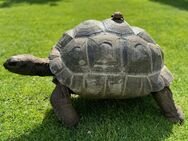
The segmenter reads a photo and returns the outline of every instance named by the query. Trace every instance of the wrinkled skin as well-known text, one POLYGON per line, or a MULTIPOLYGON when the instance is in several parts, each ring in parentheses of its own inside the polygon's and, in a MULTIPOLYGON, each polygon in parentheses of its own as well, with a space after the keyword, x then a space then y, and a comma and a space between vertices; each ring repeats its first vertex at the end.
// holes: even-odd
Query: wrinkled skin
POLYGON ((176 105, 175 104, 173 98, 172 93, 169 87, 165 87, 164 89, 158 92, 152 93, 153 96, 158 105, 161 109, 162 112, 167 119, 173 123, 177 123, 182 124, 184 121, 184 115, 180 107, 176 105))
MULTIPOLYGON (((60 121, 64 123, 65 126, 70 127, 71 127, 77 124, 79 120, 79 118, 76 112, 71 103, 71 99, 70 94, 71 90, 61 84, 56 80, 57 81, 54 81, 56 85, 56 87, 52 93, 50 100, 52 106, 55 114, 60 121)), ((16 73, 24 75, 30 75, 35 76, 33 75, 42 76, 53 76, 49 68, 49 60, 47 59, 38 58, 31 55, 18 55, 10 58, 4 63, 4 67, 8 70, 14 73, 16 73)), ((182 124, 184 120, 184 115, 180 107, 175 105, 172 95, 172 93, 169 87, 165 87, 164 89, 158 92, 156 92, 152 93, 153 96, 155 100, 161 109, 164 115, 167 119, 173 123, 177 123, 182 124)))
POLYGON ((50 100, 52 106, 55 114, 57 117, 59 121, 63 122, 65 126, 70 127, 71 127, 77 124, 79 120, 79 118, 75 110, 72 105, 71 101, 71 97, 69 89, 57 82, 54 91, 52 93, 50 100))

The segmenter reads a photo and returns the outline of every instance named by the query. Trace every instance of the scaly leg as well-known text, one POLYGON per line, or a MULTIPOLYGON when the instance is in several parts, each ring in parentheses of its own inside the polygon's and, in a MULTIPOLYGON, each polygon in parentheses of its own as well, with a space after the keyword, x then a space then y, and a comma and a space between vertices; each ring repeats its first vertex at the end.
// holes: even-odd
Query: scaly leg
POLYGON ((56 86, 53 92, 52 93, 50 100, 55 114, 59 120, 65 124, 66 125, 64 126, 71 127, 77 124, 79 120, 79 118, 76 112, 71 103, 71 97, 70 92, 68 88, 64 86, 59 83, 56 83, 56 86))
POLYGON ((182 124, 184 120, 184 115, 180 107, 175 105, 173 98, 172 93, 169 87, 165 87, 164 89, 158 92, 156 92, 152 93, 153 96, 155 100, 161 109, 164 114, 164 115, 167 119, 173 123, 178 123, 182 124))

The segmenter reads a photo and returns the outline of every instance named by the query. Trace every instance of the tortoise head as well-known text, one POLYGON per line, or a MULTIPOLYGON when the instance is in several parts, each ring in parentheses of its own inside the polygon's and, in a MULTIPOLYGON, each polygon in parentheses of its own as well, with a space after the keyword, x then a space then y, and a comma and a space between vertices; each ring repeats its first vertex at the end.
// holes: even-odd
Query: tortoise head
POLYGON ((15 55, 17 56, 13 56, 6 60, 7 61, 3 64, 5 68, 11 72, 25 75, 30 74, 30 73, 32 70, 32 69, 34 66, 35 65, 34 56, 30 55, 15 55))
POLYGON ((53 76, 53 75, 50 70, 49 66, 49 62, 48 58, 39 58, 31 55, 25 54, 21 55, 19 55, 13 56, 6 60, 7 61, 3 64, 5 68, 11 72, 24 75, 29 75, 46 76, 53 76))

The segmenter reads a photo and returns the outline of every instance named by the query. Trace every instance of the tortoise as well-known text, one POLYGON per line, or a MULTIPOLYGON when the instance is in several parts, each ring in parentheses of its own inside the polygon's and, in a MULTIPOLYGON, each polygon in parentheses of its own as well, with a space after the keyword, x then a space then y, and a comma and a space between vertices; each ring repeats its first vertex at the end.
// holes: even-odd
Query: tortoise
POLYGON ((81 23, 72 29, 65 32, 58 42, 52 49, 48 58, 39 58, 26 54, 13 56, 6 60, 3 66, 11 72, 24 75, 39 76, 53 76, 53 81, 56 85, 56 86, 52 93, 50 100, 52 106, 55 114, 60 121, 66 126, 71 127, 77 124, 79 120, 79 116, 73 107, 71 101, 71 94, 76 94, 82 97, 108 99, 124 99, 145 96, 151 94, 154 98, 166 118, 173 123, 183 123, 184 119, 184 115, 180 107, 175 105, 170 87, 169 87, 173 79, 172 74, 164 64, 164 57, 162 49, 160 47, 144 29, 130 25, 124 20, 123 15, 119 12, 115 12, 112 16, 112 18, 101 21, 95 20, 88 20, 81 23))

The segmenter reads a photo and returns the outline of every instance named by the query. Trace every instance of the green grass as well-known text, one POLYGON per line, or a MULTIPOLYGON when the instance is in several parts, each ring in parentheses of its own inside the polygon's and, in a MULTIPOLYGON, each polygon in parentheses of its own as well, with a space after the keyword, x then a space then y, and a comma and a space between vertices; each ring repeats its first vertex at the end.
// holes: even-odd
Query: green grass
POLYGON ((41 78, 37 77, 22 76, 10 73, 4 69, 2 65, 5 60, 12 55, 25 53, 35 55, 41 57, 47 57, 51 48, 58 40, 63 32, 73 27, 82 21, 88 19, 96 19, 101 20, 109 17, 115 11, 120 11, 125 14, 125 19, 132 25, 138 26, 146 29, 163 49, 165 54, 165 63, 174 75, 175 79, 171 87, 174 93, 174 98, 177 103, 182 106, 185 116, 188 114, 188 40, 188 5, 187 0, 179 0, 175 3, 168 0, 112 0, 53 0, 0 0, 0 96, 0 140, 43 140, 84 141, 100 141, 104 140, 111 141, 122 141, 126 140, 135 141, 158 141, 162 140, 169 141, 187 141, 188 137, 188 122, 181 126, 171 124, 163 117, 151 96, 136 99, 116 101, 117 100, 86 100, 81 98, 73 99, 74 105, 79 112, 81 117, 80 122, 76 128, 68 129, 58 122, 52 111, 49 101, 50 95, 54 87, 50 77, 41 78))

